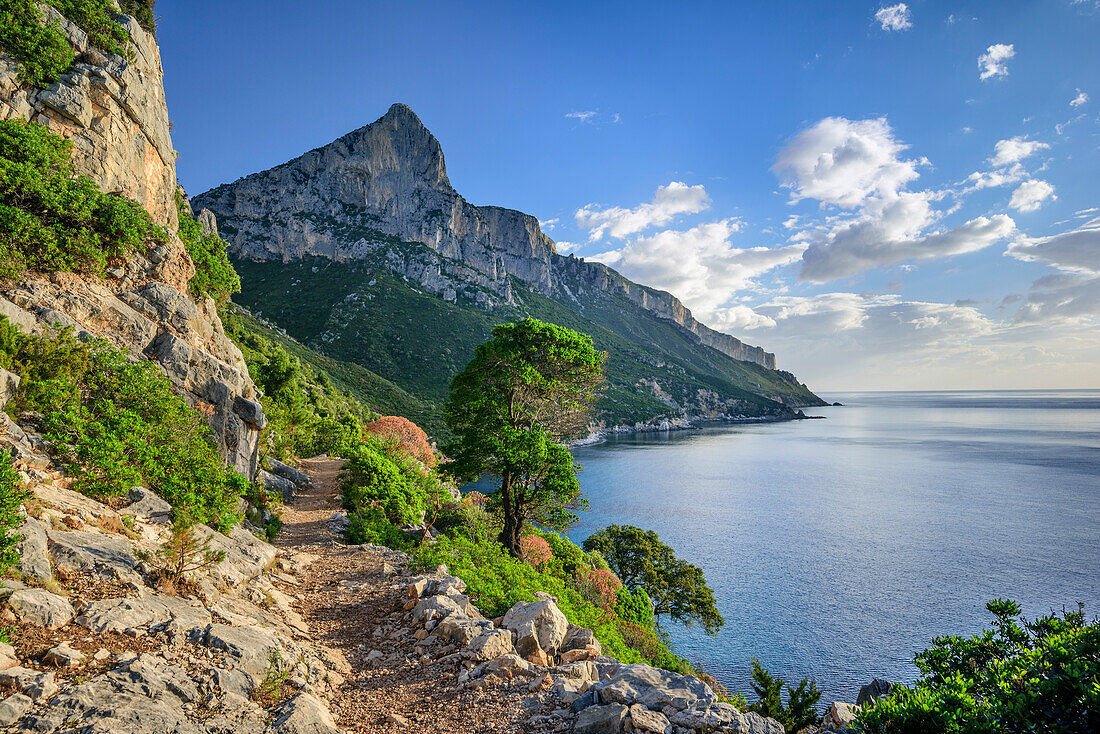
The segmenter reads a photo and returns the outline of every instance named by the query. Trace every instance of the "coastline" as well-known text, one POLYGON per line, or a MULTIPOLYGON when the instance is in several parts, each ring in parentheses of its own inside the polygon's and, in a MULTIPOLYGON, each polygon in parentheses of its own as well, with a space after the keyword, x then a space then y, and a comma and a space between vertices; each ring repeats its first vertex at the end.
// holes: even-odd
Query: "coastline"
POLYGON ((623 424, 592 430, 588 436, 566 444, 570 449, 597 445, 606 441, 609 437, 614 436, 649 433, 663 433, 698 430, 708 427, 821 419, 826 416, 810 416, 805 414, 802 408, 794 408, 792 414, 776 416, 735 416, 731 417, 690 419, 686 418, 663 419, 658 423, 640 423, 631 425, 623 424))

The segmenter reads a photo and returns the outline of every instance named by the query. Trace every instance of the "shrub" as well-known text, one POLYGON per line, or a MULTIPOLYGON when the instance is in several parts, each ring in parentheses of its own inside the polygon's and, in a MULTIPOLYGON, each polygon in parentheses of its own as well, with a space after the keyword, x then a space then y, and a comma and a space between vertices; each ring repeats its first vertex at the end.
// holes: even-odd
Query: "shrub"
POLYGON ((176 201, 179 218, 179 228, 178 233, 195 267, 195 274, 189 282, 190 289, 196 296, 203 297, 210 296, 220 305, 224 305, 232 294, 240 292, 240 280, 228 258, 227 252, 228 244, 215 233, 204 233, 200 224, 192 216, 181 195, 177 192, 176 201))
POLYGON ((0 4, 0 48, 9 53, 19 64, 19 80, 36 87, 45 87, 57 79, 74 61, 75 55, 64 34, 56 24, 46 24, 34 0, 3 0, 0 4))
POLYGON ((918 654, 914 661, 923 675, 913 687, 901 686, 860 715, 860 722, 868 734, 902 734, 958 732, 962 734, 1045 732, 1052 734, 1083 734, 1100 728, 1100 620, 1086 621, 1082 610, 1066 611, 1028 621, 1021 616, 1019 607, 1014 601, 997 599, 986 605, 994 617, 992 628, 970 637, 950 636, 933 639, 933 646, 918 654))
POLYGON ((225 551, 210 549, 212 535, 200 540, 194 532, 194 521, 185 510, 177 513, 173 521, 169 536, 156 551, 156 557, 159 561, 159 573, 169 582, 177 582, 183 579, 189 574, 215 567, 225 559, 225 551))
POLYGON ((752 687, 759 700, 748 708, 762 716, 777 719, 789 734, 800 731, 807 727, 821 722, 815 709, 822 694, 815 681, 803 678, 798 687, 792 687, 782 679, 771 675, 759 662, 756 658, 752 658, 752 687), (787 690, 787 706, 783 705, 782 690, 785 686, 787 690))
POLYGON ((130 355, 103 342, 80 343, 67 331, 44 337, 19 334, 0 316, 3 358, 22 379, 16 407, 42 413, 41 430, 56 454, 76 480, 73 487, 92 496, 118 496, 140 482, 162 496, 177 510, 187 509, 193 518, 225 530, 238 520, 237 499, 248 490, 246 479, 223 464, 205 419, 181 397, 175 394, 167 377, 150 361, 134 361, 130 355))
POLYGON ((616 593, 617 598, 614 609, 615 616, 624 621, 632 622, 648 629, 653 629, 655 625, 652 603, 644 589, 636 589, 632 590, 625 586, 620 586, 616 593))
POLYGON ((521 548, 520 555, 521 560, 536 568, 538 568, 548 562, 553 556, 549 544, 541 537, 534 535, 522 537, 520 545, 521 548))
POLYGON ((623 586, 621 582, 610 570, 596 569, 579 569, 574 578, 574 584, 585 600, 611 613, 618 601, 617 590, 623 586))
POLYGON ((75 175, 71 161, 71 141, 49 132, 43 125, 17 120, 0 121, 0 277, 16 277, 26 270, 89 272, 101 275, 109 260, 122 258, 143 249, 149 240, 164 241, 164 234, 140 205, 124 197, 102 193, 91 177, 75 175))
POLYGON ((48 0, 49 4, 55 7, 65 18, 74 23, 87 33, 90 44, 112 54, 123 54, 129 38, 128 32, 114 19, 114 9, 109 0, 48 0))
POLYGON ((387 519, 396 524, 418 524, 423 521, 425 506, 424 499, 406 479, 397 465, 371 444, 362 443, 347 454, 342 487, 344 507, 351 512, 373 505, 381 508, 387 519))
POLYGON ((154 10, 155 0, 120 0, 120 5, 122 12, 135 17, 144 29, 155 36, 156 30, 156 20, 154 14, 154 10))
POLYGON ((12 566, 19 559, 14 547, 19 541, 19 536, 13 532, 22 524, 22 518, 18 513, 19 507, 30 494, 22 487, 22 482, 12 463, 12 453, 3 450, 0 454, 0 573, 12 566))
POLYGON ((381 545, 402 550, 410 548, 413 544, 412 539, 389 521, 380 507, 370 506, 350 512, 348 516, 349 526, 345 534, 347 544, 368 544, 381 545))
POLYGON ((437 459, 427 434, 413 422, 405 418, 397 416, 385 416, 367 424, 364 429, 367 433, 378 437, 384 441, 391 441, 395 443, 396 450, 416 459, 430 469, 436 467, 437 459))

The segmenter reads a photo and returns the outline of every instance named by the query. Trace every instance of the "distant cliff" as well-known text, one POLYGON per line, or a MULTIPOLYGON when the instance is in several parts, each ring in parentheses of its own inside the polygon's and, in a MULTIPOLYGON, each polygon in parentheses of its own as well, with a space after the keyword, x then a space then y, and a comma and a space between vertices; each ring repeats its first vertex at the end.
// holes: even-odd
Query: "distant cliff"
POLYGON ((702 324, 671 294, 635 284, 604 265, 557 255, 553 241, 541 232, 536 218, 515 210, 470 204, 449 184, 441 145, 408 106, 396 103, 381 119, 287 163, 216 188, 195 198, 196 206, 211 209, 234 245, 235 257, 286 262, 312 254, 340 261, 369 259, 394 243, 385 236, 425 245, 436 257, 418 258, 388 256, 392 268, 434 294, 452 298, 472 287, 489 292, 478 299, 490 305, 494 300, 512 304, 511 278, 548 297, 560 294, 571 278, 620 291, 637 305, 689 330, 704 344, 735 358, 775 369, 775 356, 702 324))

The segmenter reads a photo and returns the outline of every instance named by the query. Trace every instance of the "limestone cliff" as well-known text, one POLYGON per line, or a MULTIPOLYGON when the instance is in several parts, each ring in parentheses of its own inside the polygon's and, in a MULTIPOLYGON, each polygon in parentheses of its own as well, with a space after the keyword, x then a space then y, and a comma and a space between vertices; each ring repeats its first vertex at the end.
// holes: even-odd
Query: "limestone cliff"
POLYGON ((606 266, 560 255, 533 217, 507 208, 471 205, 449 185, 441 145, 406 104, 394 104, 382 118, 283 165, 216 188, 195 198, 196 206, 209 208, 217 217, 238 258, 296 260, 313 254, 339 261, 367 260, 381 263, 430 292, 453 301, 460 293, 490 308, 495 302, 514 303, 510 278, 516 278, 533 291, 552 297, 575 292, 578 285, 615 290, 638 306, 686 329, 705 345, 736 359, 775 369, 775 356, 701 324, 678 299, 666 292, 635 284, 606 266), (420 243, 424 248, 411 251, 407 243, 420 243))
POLYGON ((210 405, 210 420, 227 461, 247 476, 255 476, 263 413, 240 351, 225 336, 213 300, 192 300, 187 284, 195 270, 178 235, 177 183, 159 51, 155 42, 131 16, 118 16, 129 37, 127 57, 107 54, 89 45, 86 34, 47 6, 41 6, 64 29, 78 61, 51 86, 41 90, 19 83, 16 62, 0 51, 0 119, 19 118, 36 121, 73 141, 75 168, 95 180, 104 191, 120 193, 143 204, 158 224, 168 229, 168 243, 113 269, 102 279, 66 273, 29 273, 20 282, 0 281, 0 313, 29 331, 36 332, 55 326, 69 326, 158 361, 175 384, 192 402, 210 405))

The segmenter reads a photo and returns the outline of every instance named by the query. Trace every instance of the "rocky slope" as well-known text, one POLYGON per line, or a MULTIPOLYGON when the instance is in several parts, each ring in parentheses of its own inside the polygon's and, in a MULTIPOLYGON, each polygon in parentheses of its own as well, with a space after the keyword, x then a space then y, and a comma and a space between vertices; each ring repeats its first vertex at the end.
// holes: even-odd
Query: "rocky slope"
MULTIPOLYGON (((409 372, 430 374, 434 384, 446 385, 461 363, 437 374, 416 365, 418 361, 437 366, 440 336, 458 363, 473 354, 460 335, 472 320, 495 324, 528 314, 580 329, 620 359, 621 369, 608 377, 622 396, 603 405, 603 422, 632 424, 746 417, 789 417, 797 407, 822 403, 791 374, 775 370, 775 356, 703 325, 673 295, 628 281, 608 266, 558 254, 533 217, 510 209, 471 205, 449 185, 440 144, 407 106, 396 104, 378 121, 282 165, 195 196, 195 206, 209 210, 230 243, 244 286, 241 303, 271 319, 309 346, 337 357, 362 364, 422 398, 438 400, 429 386, 417 390, 409 372), (368 301, 410 299, 424 293, 456 308, 420 304, 451 331, 429 339, 421 332, 396 333, 406 322, 371 311, 368 301), (296 299, 296 310, 311 309, 309 321, 297 329, 270 265, 309 265, 294 271, 293 289, 316 296, 316 304, 296 299), (339 342, 363 345, 366 341, 401 342, 389 355, 365 354, 339 342), (358 330, 364 320, 372 321, 370 335, 358 330), (456 313, 473 309, 484 315, 456 313), (393 334, 378 333, 392 325, 393 334), (765 401, 746 400, 746 393, 765 401)), ((475 330, 483 340, 489 328, 475 330)))
POLYGON ((0 281, 0 313, 31 333, 67 325, 159 362, 174 383, 193 402, 211 406, 210 420, 227 461, 250 478, 256 474, 260 430, 266 422, 240 351, 225 337, 213 300, 193 300, 186 286, 195 270, 177 234, 175 152, 172 148, 159 51, 154 39, 130 16, 118 16, 130 39, 128 56, 109 55, 89 45, 86 33, 44 5, 45 14, 61 24, 79 60, 55 83, 42 91, 19 83, 17 63, 0 51, 0 119, 19 118, 36 121, 73 141, 75 168, 95 180, 104 191, 120 193, 143 204, 158 224, 168 229, 168 243, 111 270, 102 279, 65 273, 29 274, 21 282, 0 281))

